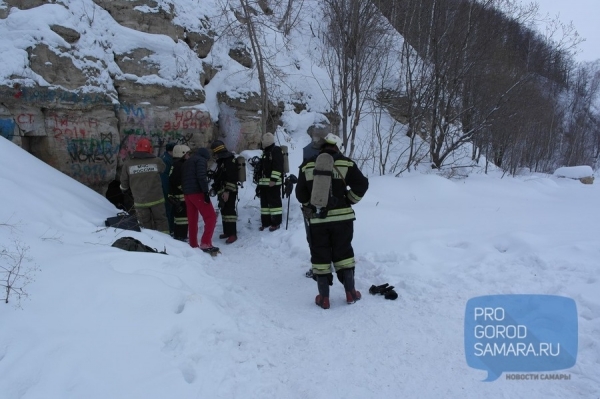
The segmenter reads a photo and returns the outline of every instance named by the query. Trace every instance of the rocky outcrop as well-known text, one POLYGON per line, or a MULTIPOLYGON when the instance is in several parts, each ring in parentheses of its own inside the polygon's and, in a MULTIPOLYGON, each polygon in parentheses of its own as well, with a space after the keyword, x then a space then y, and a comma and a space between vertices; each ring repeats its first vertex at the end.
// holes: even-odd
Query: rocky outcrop
POLYGON ((212 36, 205 34, 196 32, 186 31, 185 36, 185 41, 192 50, 197 54, 199 58, 203 59, 207 57, 214 44, 214 39, 215 33, 211 32, 212 36))
POLYGON ((95 3, 106 10, 119 24, 125 27, 142 32, 167 35, 175 41, 184 38, 184 28, 173 24, 173 20, 175 16, 173 5, 166 9, 153 0, 94 0, 95 3))
POLYGON ((70 55, 66 50, 58 53, 51 49, 46 44, 39 44, 34 48, 28 49, 28 54, 30 62, 30 68, 47 82, 50 82, 55 85, 71 90, 75 90, 86 84, 89 78, 79 68, 75 67, 73 60, 70 55))
POLYGON ((52 3, 54 1, 48 0, 5 0, 4 2, 10 7, 16 7, 22 10, 30 9, 33 8, 46 4, 52 3))
MULTIPOLYGON (((219 119, 219 138, 223 140, 227 146, 235 151, 239 152, 244 149, 259 148, 262 134, 262 127, 260 115, 262 109, 260 96, 255 92, 243 97, 231 97, 226 93, 218 93, 218 98, 220 106, 219 119)), ((267 127, 267 132, 274 132, 280 123, 280 119, 283 112, 283 104, 270 104, 271 113, 267 127)))
MULTIPOLYGON (((262 107, 259 94, 242 90, 217 93, 212 89, 208 106, 204 88, 216 79, 226 65, 235 65, 235 74, 250 73, 255 63, 243 36, 231 41, 221 40, 218 55, 212 54, 217 35, 212 29, 210 20, 201 13, 191 16, 189 6, 173 0, 83 0, 79 2, 59 2, 52 0, 5 0, 0 16, 7 19, 6 30, 15 37, 27 36, 12 48, 11 56, 19 61, 18 68, 12 62, 7 85, 0 85, 0 135, 24 148, 40 159, 102 194, 112 180, 120 176, 120 167, 141 137, 149 138, 160 156, 169 142, 183 143, 192 148, 207 146, 216 138, 222 138, 229 148, 237 152, 258 148, 263 132, 260 115, 262 107), (39 18, 25 30, 21 30, 30 9, 43 6, 47 20, 39 18), (207 110, 218 112, 218 122, 207 110), (229 61, 226 54, 243 67, 229 61)), ((339 125, 339 116, 320 116, 309 130, 310 135, 323 136, 339 125)), ((275 132, 284 111, 283 103, 272 103, 266 131, 275 132)), ((268 1, 261 0, 251 14, 272 14, 268 1)), ((301 98, 294 108, 299 112, 307 112, 301 98)))

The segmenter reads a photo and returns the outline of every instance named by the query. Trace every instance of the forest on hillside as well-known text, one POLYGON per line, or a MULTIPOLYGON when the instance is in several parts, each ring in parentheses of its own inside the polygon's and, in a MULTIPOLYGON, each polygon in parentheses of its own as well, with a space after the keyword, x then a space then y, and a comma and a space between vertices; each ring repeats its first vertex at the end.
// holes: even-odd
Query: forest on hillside
MULTIPOLYGON (((544 36, 533 27, 540 17, 535 3, 522 7, 509 0, 321 0, 323 23, 315 33, 323 42, 322 66, 326 68, 331 79, 330 120, 344 140, 348 155, 374 164, 379 174, 398 174, 427 162, 436 170, 470 163, 490 162, 513 175, 525 168, 536 172, 552 172, 559 166, 588 165, 597 168, 600 154, 599 63, 577 63, 573 57, 581 40, 574 28, 557 20, 546 22, 550 29, 544 36), (367 116, 374 122, 365 139, 356 134, 367 116), (392 116, 393 123, 381 123, 385 115, 392 116), (405 39, 398 46, 398 33, 405 39)), ((278 28, 286 35, 301 18, 304 0, 280 0, 270 9, 265 1, 237 0, 228 2, 237 6, 252 46, 263 99, 265 126, 269 115, 269 60, 261 51, 260 31, 262 27, 256 10, 258 6, 279 20, 278 28)))
MULTIPOLYGON (((588 165, 595 166, 600 154, 600 118, 598 106, 593 104, 598 98, 600 73, 598 64, 576 64, 573 56, 580 39, 572 26, 551 20, 551 35, 544 37, 530 27, 533 20, 538 17, 535 3, 526 8, 517 8, 510 2, 502 0, 471 1, 459 0, 385 0, 376 4, 412 48, 406 48, 406 55, 416 51, 427 65, 422 69, 415 69, 406 61, 407 73, 418 76, 417 84, 404 91, 415 95, 411 103, 418 104, 430 114, 431 122, 426 129, 433 165, 440 166, 453 146, 466 142, 472 143, 472 158, 476 159, 482 154, 496 165, 512 173, 524 167, 534 171, 551 172, 558 166, 588 165)), ((413 84, 416 79, 406 79, 413 84)))

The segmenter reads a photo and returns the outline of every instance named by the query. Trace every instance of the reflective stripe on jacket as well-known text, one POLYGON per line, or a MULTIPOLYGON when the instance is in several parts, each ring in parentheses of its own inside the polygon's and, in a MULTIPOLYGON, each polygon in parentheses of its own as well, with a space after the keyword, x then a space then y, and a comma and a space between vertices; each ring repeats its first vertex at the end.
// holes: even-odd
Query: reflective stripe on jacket
POLYGON ((132 156, 123 163, 120 177, 121 183, 120 189, 124 191, 131 189, 134 200, 134 205, 138 207, 150 207, 158 204, 164 202, 164 196, 162 188, 161 175, 165 168, 164 162, 159 158, 152 154, 140 152, 134 152, 132 156))
POLYGON ((272 145, 264 149, 261 160, 262 160, 262 174, 258 184, 260 186, 268 186, 271 181, 275 182, 275 185, 281 185, 283 177, 283 168, 284 164, 283 155, 281 148, 272 143, 272 145))
MULTIPOLYGON (((335 199, 335 205, 328 209, 325 217, 314 217, 310 219, 310 224, 328 223, 355 219, 355 215, 351 205, 359 202, 365 194, 368 189, 368 180, 352 160, 337 152, 328 152, 334 157, 334 167, 332 171, 332 177, 331 194, 335 199)), ((296 197, 301 204, 305 205, 309 205, 312 191, 313 179, 313 175, 316 159, 316 157, 303 163, 300 167, 298 182, 295 189, 296 197)))

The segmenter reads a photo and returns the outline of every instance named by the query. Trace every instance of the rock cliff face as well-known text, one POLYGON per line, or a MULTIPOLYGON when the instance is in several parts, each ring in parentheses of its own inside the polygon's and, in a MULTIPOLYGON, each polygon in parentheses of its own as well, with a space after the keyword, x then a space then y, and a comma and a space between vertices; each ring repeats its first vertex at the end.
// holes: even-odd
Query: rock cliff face
MULTIPOLYGON (((218 121, 210 115, 204 88, 220 71, 220 63, 209 59, 216 35, 208 18, 198 18, 192 23, 185 19, 187 12, 175 1, 110 0, 53 1, 31 0, 7 0, 0 3, 0 15, 14 40, 26 40, 34 44, 18 50, 15 54, 22 66, 13 68, 7 83, 0 83, 0 135, 24 148, 40 159, 102 194, 110 182, 119 176, 121 164, 141 137, 150 138, 160 156, 168 142, 184 143, 193 148, 207 145, 216 137, 222 138, 234 151, 256 148, 262 135, 258 113, 260 102, 252 99, 257 95, 250 93, 246 98, 232 97, 225 92, 216 94, 218 121)), ((230 47, 229 56, 245 68, 252 68, 252 60, 247 49, 237 43, 230 47)), ((273 118, 275 125, 283 109, 275 107, 273 118)))

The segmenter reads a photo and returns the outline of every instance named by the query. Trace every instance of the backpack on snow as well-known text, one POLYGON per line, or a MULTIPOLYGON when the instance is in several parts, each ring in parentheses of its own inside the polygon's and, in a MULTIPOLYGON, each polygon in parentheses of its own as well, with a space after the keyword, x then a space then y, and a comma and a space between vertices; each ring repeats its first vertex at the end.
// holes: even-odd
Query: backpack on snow
POLYGON ((107 218, 105 221, 105 227, 113 227, 128 230, 136 231, 141 232, 141 228, 140 227, 137 219, 135 215, 131 215, 125 212, 117 213, 117 216, 107 218))
POLYGON ((140 241, 132 237, 121 237, 115 241, 112 245, 113 247, 128 251, 141 252, 146 252, 166 254, 166 250, 159 252, 159 251, 144 244, 140 241))

